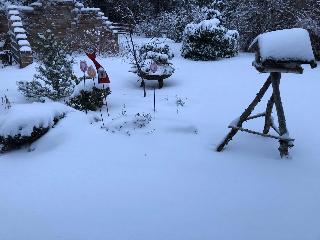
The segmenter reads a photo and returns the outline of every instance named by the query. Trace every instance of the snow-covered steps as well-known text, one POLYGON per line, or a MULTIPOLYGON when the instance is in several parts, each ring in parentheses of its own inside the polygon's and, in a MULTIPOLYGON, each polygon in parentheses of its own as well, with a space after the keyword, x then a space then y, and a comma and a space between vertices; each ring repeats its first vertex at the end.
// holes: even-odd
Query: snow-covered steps
POLYGON ((20 10, 18 6, 12 5, 8 5, 6 11, 8 22, 8 26, 10 38, 12 56, 15 62, 19 63, 21 68, 25 67, 31 64, 33 61, 32 51, 31 46, 28 40, 27 33, 24 27, 24 25, 20 16, 20 10))

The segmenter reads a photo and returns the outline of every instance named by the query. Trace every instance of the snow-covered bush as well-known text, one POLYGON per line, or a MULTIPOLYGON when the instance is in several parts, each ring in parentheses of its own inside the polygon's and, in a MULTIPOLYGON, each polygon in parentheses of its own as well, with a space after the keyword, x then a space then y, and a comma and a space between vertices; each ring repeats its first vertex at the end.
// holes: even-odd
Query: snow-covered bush
POLYGON ((194 15, 189 13, 186 9, 179 9, 179 11, 165 12, 161 13, 158 17, 151 16, 140 23, 138 27, 138 30, 145 34, 148 37, 161 37, 165 36, 177 42, 181 42, 182 40, 183 31, 186 25, 193 21, 194 21, 194 15))
POLYGON ((201 4, 194 1, 186 2, 178 1, 176 2, 180 2, 177 6, 169 11, 163 11, 158 14, 153 14, 141 20, 138 25, 137 30, 143 33, 148 37, 162 37, 164 36, 173 40, 176 42, 181 42, 182 40, 184 30, 187 25, 191 23, 198 23, 204 20, 212 19, 214 17, 220 17, 221 13, 217 10, 221 10, 225 7, 223 1, 219 0, 212 0, 201 4))
POLYGON ((108 84, 99 84, 97 80, 87 79, 85 83, 82 81, 76 86, 74 92, 70 98, 69 102, 68 100, 68 105, 76 109, 81 111, 85 111, 89 110, 91 111, 95 111, 104 106, 104 101, 111 92, 109 87, 108 84))
POLYGON ((37 57, 41 64, 37 69, 39 73, 34 76, 33 81, 29 82, 22 81, 18 82, 18 89, 24 94, 26 98, 39 101, 43 101, 47 98, 51 99, 55 101, 64 99, 72 94, 76 77, 73 73, 72 65, 73 61, 69 59, 68 53, 63 44, 59 42, 57 42, 50 29, 43 34, 39 35, 37 46, 39 53, 37 57))
POLYGON ((0 115, 0 152, 4 152, 19 148, 25 145, 31 144, 37 140, 50 130, 60 119, 64 117, 67 112, 69 111, 69 107, 59 103, 50 102, 52 103, 43 103, 21 104, 16 104, 7 109, 5 113, 0 115))
POLYGON ((139 67, 134 61, 133 64, 132 72, 139 75, 171 76, 175 70, 170 60, 172 60, 174 56, 170 49, 168 45, 157 40, 152 40, 152 41, 144 45, 140 48, 138 53, 139 57, 138 61, 139 67), (140 73, 138 68, 140 68, 140 73))
POLYGON ((233 30, 229 30, 221 25, 221 21, 216 18, 212 19, 203 21, 198 24, 188 24, 184 32, 182 50, 182 55, 183 57, 195 60, 216 60, 220 58, 232 57, 238 54, 239 49, 238 44, 239 35, 237 31, 233 30))

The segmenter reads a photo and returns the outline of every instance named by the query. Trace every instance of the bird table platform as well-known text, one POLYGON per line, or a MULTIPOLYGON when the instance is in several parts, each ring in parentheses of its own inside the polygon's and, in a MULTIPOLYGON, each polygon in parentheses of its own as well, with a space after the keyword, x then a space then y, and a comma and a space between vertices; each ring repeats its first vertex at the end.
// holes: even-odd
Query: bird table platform
POLYGON ((282 73, 290 73, 303 74, 303 69, 301 65, 308 64, 313 68, 317 67, 308 31, 296 28, 294 29, 288 29, 265 33, 258 36, 253 42, 249 48, 256 50, 256 57, 253 66, 261 73, 269 73, 270 75, 252 102, 239 118, 235 120, 229 125, 230 131, 218 147, 217 151, 222 151, 225 147, 239 131, 250 133, 279 140, 280 145, 279 150, 281 157, 289 155, 289 148, 293 147, 294 139, 290 138, 287 128, 285 115, 280 93, 280 81, 282 73), (257 105, 266 93, 270 86, 272 86, 273 92, 268 102, 265 113, 251 115, 257 105), (244 128, 242 123, 254 119, 264 117, 265 121, 263 132, 260 132, 244 128), (273 121, 272 113, 274 105, 277 112, 279 128, 273 121), (271 127, 275 131, 275 135, 270 133, 271 127))

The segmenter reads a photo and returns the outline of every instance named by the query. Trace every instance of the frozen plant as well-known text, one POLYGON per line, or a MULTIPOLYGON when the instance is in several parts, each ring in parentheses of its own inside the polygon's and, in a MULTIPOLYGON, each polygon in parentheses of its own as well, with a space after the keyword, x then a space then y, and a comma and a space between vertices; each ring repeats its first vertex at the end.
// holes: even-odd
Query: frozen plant
POLYGON ((2 96, 1 98, 0 113, 4 113, 8 111, 11 107, 12 106, 10 101, 6 95, 2 96))
POLYGON ((124 103, 122 110, 121 114, 123 115, 121 116, 127 116, 127 113, 126 106, 124 103))
POLYGON ((178 96, 176 94, 176 100, 177 112, 178 115, 179 111, 179 107, 184 107, 186 103, 185 100, 184 100, 178 96))
POLYGON ((181 98, 177 97, 176 104, 179 108, 179 106, 183 107, 185 104, 185 100, 184 102, 181 98))
POLYGON ((136 128, 143 128, 147 126, 152 120, 152 117, 150 113, 138 113, 135 115, 135 119, 134 122, 133 122, 136 128))

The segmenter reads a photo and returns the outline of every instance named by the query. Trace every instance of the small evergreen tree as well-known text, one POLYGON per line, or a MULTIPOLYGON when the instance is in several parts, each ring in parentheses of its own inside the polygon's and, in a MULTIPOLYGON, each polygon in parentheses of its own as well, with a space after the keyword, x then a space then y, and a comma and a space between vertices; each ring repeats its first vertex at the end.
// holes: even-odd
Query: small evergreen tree
POLYGON ((70 61, 68 53, 64 44, 56 40, 53 34, 49 29, 43 34, 39 34, 39 37, 36 46, 38 53, 37 57, 40 62, 40 65, 37 69, 38 73, 34 75, 33 81, 27 82, 22 81, 18 82, 18 89, 24 94, 26 98, 41 101, 43 101, 47 98, 55 101, 64 99, 72 94, 76 77, 73 72, 72 68, 73 60, 70 61))

